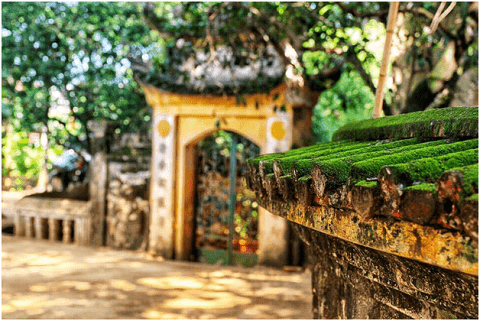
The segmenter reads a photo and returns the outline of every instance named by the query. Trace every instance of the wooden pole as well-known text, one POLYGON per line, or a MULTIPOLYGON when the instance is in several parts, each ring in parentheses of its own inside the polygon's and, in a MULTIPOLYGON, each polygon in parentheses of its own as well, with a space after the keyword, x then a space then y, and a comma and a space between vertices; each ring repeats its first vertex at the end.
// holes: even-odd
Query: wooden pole
POLYGON ((236 169, 236 164, 237 160, 236 155, 237 140, 235 135, 232 133, 232 140, 230 154, 230 190, 229 213, 229 218, 228 223, 229 227, 228 242, 227 265, 234 265, 233 251, 234 231, 234 217, 236 205, 236 180, 237 176, 236 169))
POLYGON ((391 50, 393 35, 394 30, 399 6, 399 2, 391 2, 389 10, 387 28, 382 62, 378 84, 376 91, 375 104, 373 111, 372 117, 377 118, 381 116, 383 106, 384 88, 387 74, 388 66, 388 62, 391 50))

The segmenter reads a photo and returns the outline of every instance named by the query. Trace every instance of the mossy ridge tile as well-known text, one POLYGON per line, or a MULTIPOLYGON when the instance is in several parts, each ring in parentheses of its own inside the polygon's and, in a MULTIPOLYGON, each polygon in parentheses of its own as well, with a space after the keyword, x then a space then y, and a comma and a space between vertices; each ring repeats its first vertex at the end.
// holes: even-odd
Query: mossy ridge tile
POLYGON ((357 151, 369 146, 374 142, 364 142, 360 143, 356 142, 350 145, 329 149, 317 151, 284 157, 280 157, 276 159, 279 163, 280 168, 281 168, 283 173, 289 173, 292 169, 293 163, 303 160, 311 161, 312 160, 321 157, 327 158, 338 157, 335 155, 346 150, 353 151, 357 151))
POLYGON ((413 191, 421 191, 430 192, 436 195, 437 191, 435 183, 421 183, 415 185, 409 186, 404 189, 404 191, 412 190, 413 191))
POLYGON ((312 176, 310 175, 306 175, 304 176, 300 177, 299 176, 298 181, 308 181, 312 179, 312 176))
POLYGON ((478 164, 478 147, 461 152, 453 153, 446 155, 440 156, 439 158, 445 171, 449 170, 453 168, 466 166, 474 164, 478 164))
POLYGON ((288 173, 293 169, 294 163, 300 162, 300 164, 304 161, 315 161, 337 159, 353 155, 358 155, 370 152, 415 144, 418 140, 414 137, 413 139, 397 140, 389 140, 365 142, 355 142, 347 146, 339 147, 326 151, 307 153, 297 156, 286 157, 278 158, 279 165, 283 173, 288 173))
MULTIPOLYGON (((319 160, 315 159, 311 161, 304 161, 300 160, 294 165, 301 175, 311 171, 314 163, 315 164, 320 167, 323 173, 334 178, 335 182, 340 183, 346 181, 350 175, 350 170, 353 164, 355 163, 389 155, 393 155, 427 147, 434 147, 448 144, 448 140, 439 140, 435 141, 430 141, 422 143, 409 145, 388 149, 380 150, 375 152, 358 154, 345 157, 327 159, 319 160)), ((377 176, 376 175, 371 176, 369 177, 377 176)))
POLYGON ((371 181, 361 180, 355 184, 355 186, 359 186, 369 188, 373 188, 377 186, 377 181, 371 181))
POLYGON ((388 165, 396 177, 396 181, 398 182, 402 181, 411 184, 416 181, 423 181, 423 180, 436 178, 443 173, 443 169, 439 161, 433 158, 422 158, 411 162, 401 163, 392 165, 388 165))
POLYGON ((333 136, 334 141, 345 139, 366 140, 377 139, 385 137, 410 137, 412 132, 417 137, 422 136, 431 137, 436 133, 432 133, 432 125, 438 129, 441 127, 435 125, 444 124, 444 133, 449 137, 469 135, 478 136, 478 107, 453 107, 447 108, 425 111, 393 116, 388 116, 380 118, 363 120, 347 124, 341 127, 333 136))
POLYGON ((305 153, 306 152, 310 152, 322 149, 328 149, 340 147, 358 143, 358 142, 344 140, 340 141, 323 143, 319 143, 309 146, 293 149, 289 150, 284 153, 282 153, 286 156, 291 156, 305 153))
MULTIPOLYGON (((333 143, 328 143, 318 144, 294 150, 296 153, 291 154, 287 155, 288 152, 282 153, 274 153, 262 155, 255 158, 251 160, 246 161, 252 164, 258 168, 260 163, 260 161, 264 161, 263 168, 265 173, 273 173, 273 162, 277 159, 291 159, 308 158, 311 154, 316 152, 323 154, 329 153, 333 149, 343 148, 346 146, 359 144, 359 142, 348 142, 340 144, 337 142, 333 143), (306 150, 310 150, 310 153, 300 153, 306 150)), ((360 143, 363 144, 368 144, 366 143, 360 143)))
POLYGON ((478 163, 478 156, 477 158, 478 149, 470 149, 470 150, 447 154, 436 157, 418 159, 411 162, 398 164, 389 166, 396 177, 396 181, 401 181, 410 184, 416 181, 420 181, 433 180, 438 178, 446 171, 451 171, 452 165, 461 166, 467 166, 470 164, 478 163))
POLYGON ((306 154, 304 153, 323 149, 327 150, 333 148, 337 148, 341 146, 345 147, 349 145, 357 144, 360 142, 350 141, 345 140, 343 141, 335 142, 321 143, 310 146, 295 149, 280 153, 272 153, 260 155, 254 158, 247 159, 247 163, 253 165, 258 168, 260 161, 273 161, 279 158, 288 157, 301 154, 306 154))
MULTIPOLYGON (((329 155, 337 152, 343 150, 357 149, 372 144, 372 142, 348 142, 348 144, 336 145, 330 145, 325 148, 321 148, 311 149, 308 147, 301 148, 296 150, 295 149, 296 153, 290 153, 288 152, 283 155, 281 155, 276 159, 280 160, 288 158, 297 157, 297 159, 304 158, 309 158, 313 155, 329 155)), ((317 145, 322 145, 321 143, 317 145)))
POLYGON ((460 107, 449 107, 451 108, 436 109, 432 110, 415 112, 401 115, 381 117, 374 119, 368 119, 350 123, 345 125, 339 129, 340 131, 344 128, 359 129, 365 129, 374 127, 379 128, 390 125, 400 125, 408 123, 431 121, 437 120, 460 119, 469 119, 478 120, 478 108, 460 107))
POLYGON ((422 122, 420 121, 403 124, 398 124, 388 125, 381 127, 369 127, 364 129, 358 128, 352 129, 338 134, 334 136, 334 140, 339 139, 350 138, 358 141, 387 138, 397 138, 420 137, 428 138, 441 137, 446 137, 450 138, 459 137, 473 137, 478 136, 478 124, 476 120, 464 119, 451 119, 449 120, 431 120, 422 122), (439 132, 443 130, 442 134, 439 132))
MULTIPOLYGON (((342 159, 348 156, 358 156, 364 154, 368 154, 378 152, 394 152, 398 148, 406 146, 412 146, 420 142, 416 137, 411 139, 406 139, 391 141, 393 140, 385 141, 380 141, 375 144, 371 144, 362 149, 362 147, 355 149, 343 151, 335 155, 335 159, 342 159)), ((314 162, 318 161, 327 160, 331 160, 331 154, 327 156, 321 156, 313 159, 314 162)), ((442 141, 438 141, 436 142, 427 142, 430 144, 442 144, 442 141)))
POLYGON ((363 161, 359 161, 352 166, 352 177, 354 181, 376 176, 383 166, 389 166, 401 163, 406 163, 415 160, 419 160, 423 158, 429 158, 471 149, 478 146, 478 139, 474 139, 472 140, 462 141, 454 143, 422 148, 386 156, 376 157, 363 161))

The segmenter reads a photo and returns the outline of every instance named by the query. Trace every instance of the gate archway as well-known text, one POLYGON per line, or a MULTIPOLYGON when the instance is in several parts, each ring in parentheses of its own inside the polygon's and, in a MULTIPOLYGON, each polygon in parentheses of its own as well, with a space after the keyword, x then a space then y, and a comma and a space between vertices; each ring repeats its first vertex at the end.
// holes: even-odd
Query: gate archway
POLYGON ((260 152, 260 148, 248 139, 236 133, 225 131, 218 131, 207 137, 197 144, 196 153, 196 189, 194 236, 194 249, 196 260, 212 264, 228 264, 250 266, 257 264, 259 206, 255 199, 254 193, 247 188, 243 177, 246 170, 246 159, 257 156, 260 152))
MULTIPOLYGON (((213 133, 222 130, 240 134, 259 146, 261 154, 286 151, 291 147, 292 135, 293 110, 291 104, 286 102, 285 93, 286 86, 282 84, 267 93, 242 95, 240 102, 237 96, 231 95, 216 96, 179 94, 167 92, 151 85, 141 84, 148 102, 153 108, 152 133, 152 169, 150 209, 149 249, 165 257, 186 260, 194 260, 194 233, 195 225, 196 147, 199 142, 213 133)), ((258 253, 259 264, 281 266, 288 263, 288 226, 285 220, 269 213, 263 208, 258 209, 258 253)))

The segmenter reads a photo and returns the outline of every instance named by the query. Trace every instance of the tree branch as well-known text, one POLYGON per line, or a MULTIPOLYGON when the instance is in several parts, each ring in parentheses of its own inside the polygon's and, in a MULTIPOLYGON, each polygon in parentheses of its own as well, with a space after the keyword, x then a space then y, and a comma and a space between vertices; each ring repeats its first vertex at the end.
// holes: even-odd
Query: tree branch
MULTIPOLYGON (((361 18, 375 17, 385 19, 388 14, 388 10, 373 12, 359 12, 347 6, 341 2, 335 2, 335 4, 339 6, 344 12, 349 13, 356 17, 361 18)), ((427 10, 421 7, 417 7, 411 9, 404 7, 398 10, 399 13, 411 13, 415 15, 419 15, 427 19, 432 22, 434 18, 434 14, 427 10)), ((437 27, 451 39, 457 39, 457 36, 452 33, 440 22, 437 27)))

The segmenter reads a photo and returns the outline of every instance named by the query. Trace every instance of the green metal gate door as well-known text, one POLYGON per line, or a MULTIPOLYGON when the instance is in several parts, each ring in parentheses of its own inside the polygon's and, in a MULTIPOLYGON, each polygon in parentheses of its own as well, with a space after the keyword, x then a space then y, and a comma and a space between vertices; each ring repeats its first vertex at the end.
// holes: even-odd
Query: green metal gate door
POLYGON ((256 253, 258 248, 258 204, 254 199, 254 193, 246 188, 243 176, 246 169, 246 159, 259 154, 259 147, 247 139, 235 133, 220 131, 200 142, 197 148, 197 162, 196 211, 195 244, 196 254, 199 261, 214 264, 253 266, 257 263, 258 257, 256 253))

